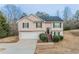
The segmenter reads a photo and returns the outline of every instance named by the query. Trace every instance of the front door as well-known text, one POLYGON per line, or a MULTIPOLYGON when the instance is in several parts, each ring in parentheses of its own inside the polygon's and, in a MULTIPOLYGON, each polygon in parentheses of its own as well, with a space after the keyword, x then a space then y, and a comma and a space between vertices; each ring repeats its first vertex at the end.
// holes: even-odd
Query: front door
POLYGON ((47 28, 46 31, 47 34, 51 33, 50 32, 50 28, 47 28))

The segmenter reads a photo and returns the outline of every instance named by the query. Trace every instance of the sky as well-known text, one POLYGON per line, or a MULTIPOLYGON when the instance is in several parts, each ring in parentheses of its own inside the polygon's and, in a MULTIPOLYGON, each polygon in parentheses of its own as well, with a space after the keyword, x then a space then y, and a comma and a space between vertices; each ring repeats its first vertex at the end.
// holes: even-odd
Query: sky
MULTIPOLYGON (((16 6, 20 7, 21 10, 27 14, 34 13, 38 12, 36 11, 45 12, 52 16, 56 16, 57 9, 58 10, 60 11, 60 18, 61 16, 62 18, 64 9, 66 6, 70 8, 73 13, 74 14, 76 10, 79 10, 79 4, 16 4, 16 6)), ((2 5, 0 3, 0 9, 4 7, 5 5, 6 4, 2 5)))

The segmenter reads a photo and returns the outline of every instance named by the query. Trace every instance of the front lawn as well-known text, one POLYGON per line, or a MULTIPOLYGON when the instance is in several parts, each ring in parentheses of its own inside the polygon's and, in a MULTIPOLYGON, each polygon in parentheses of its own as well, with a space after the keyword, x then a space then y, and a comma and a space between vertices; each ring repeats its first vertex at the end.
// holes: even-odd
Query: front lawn
POLYGON ((50 54, 61 53, 65 53, 63 54, 68 53, 66 54, 70 53, 74 53, 72 54, 76 53, 77 54, 78 53, 79 55, 79 35, 72 34, 73 31, 74 33, 78 34, 79 30, 70 30, 68 31, 64 31, 64 40, 63 40, 59 42, 54 44, 49 44, 47 41, 47 44, 44 44, 43 41, 41 45, 41 43, 37 43, 36 51, 35 51, 38 55, 39 53, 42 54, 47 54, 45 53, 50 54))
POLYGON ((0 43, 14 43, 18 41, 18 39, 19 41, 18 36, 8 36, 10 37, 0 38, 0 43))

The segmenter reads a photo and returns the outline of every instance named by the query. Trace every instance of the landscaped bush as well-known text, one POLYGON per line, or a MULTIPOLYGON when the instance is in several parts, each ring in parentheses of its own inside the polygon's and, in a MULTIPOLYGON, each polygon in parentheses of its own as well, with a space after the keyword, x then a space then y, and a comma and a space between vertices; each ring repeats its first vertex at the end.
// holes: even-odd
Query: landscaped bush
MULTIPOLYGON (((62 41, 63 40, 63 36, 60 35, 56 36, 58 35, 54 35, 51 41, 56 42, 62 41)), ((43 42, 48 42, 48 38, 46 34, 45 33, 41 33, 39 36, 40 40, 43 42)))
POLYGON ((42 32, 39 36, 40 40, 44 42, 47 42, 48 40, 47 35, 43 33, 42 32))
POLYGON ((63 40, 63 36, 60 35, 58 36, 55 35, 55 37, 54 35, 52 41, 54 42, 58 42, 63 40))
POLYGON ((60 35, 59 38, 60 36, 60 41, 64 40, 63 39, 63 36, 60 35))
POLYGON ((60 37, 58 36, 53 36, 53 40, 52 38, 53 42, 59 42, 60 41, 60 37))

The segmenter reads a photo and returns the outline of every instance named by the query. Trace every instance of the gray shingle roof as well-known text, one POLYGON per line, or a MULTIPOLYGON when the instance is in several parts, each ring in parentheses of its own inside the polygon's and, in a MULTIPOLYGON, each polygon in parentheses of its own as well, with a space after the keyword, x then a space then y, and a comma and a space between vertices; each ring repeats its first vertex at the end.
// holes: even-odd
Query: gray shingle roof
POLYGON ((56 16, 38 16, 45 21, 63 21, 60 17, 56 16))

